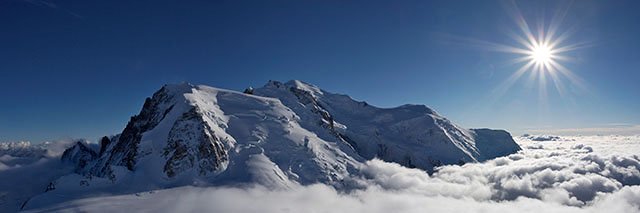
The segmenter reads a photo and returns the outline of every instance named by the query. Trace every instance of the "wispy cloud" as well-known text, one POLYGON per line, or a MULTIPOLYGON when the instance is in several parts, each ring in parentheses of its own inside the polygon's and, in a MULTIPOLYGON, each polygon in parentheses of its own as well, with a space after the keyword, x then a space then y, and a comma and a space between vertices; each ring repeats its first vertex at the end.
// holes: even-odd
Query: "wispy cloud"
POLYGON ((22 0, 22 1, 30 4, 33 5, 41 7, 44 7, 61 11, 66 13, 76 18, 82 19, 84 17, 74 12, 60 6, 50 1, 42 0, 22 0))

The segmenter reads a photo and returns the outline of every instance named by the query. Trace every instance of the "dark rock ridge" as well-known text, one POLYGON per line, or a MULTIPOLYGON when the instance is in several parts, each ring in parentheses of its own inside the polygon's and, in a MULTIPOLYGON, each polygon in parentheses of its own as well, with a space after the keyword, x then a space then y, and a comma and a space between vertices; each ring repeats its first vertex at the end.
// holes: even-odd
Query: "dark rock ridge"
POLYGON ((182 115, 174 124, 169 133, 168 144, 164 149, 163 156, 168 157, 164 167, 164 172, 170 177, 189 169, 196 168, 199 175, 207 175, 207 173, 215 172, 218 168, 222 167, 224 162, 228 161, 228 155, 223 145, 220 141, 214 134, 210 126, 204 121, 202 116, 197 107, 193 107, 192 109, 182 115), (194 145, 190 141, 197 141, 194 145))
POLYGON ((101 141, 101 147, 98 158, 91 166, 85 169, 81 169, 81 173, 94 176, 103 177, 107 176, 111 178, 115 178, 111 166, 124 166, 129 170, 134 170, 135 165, 139 151, 139 144, 143 133, 155 127, 173 107, 173 98, 168 92, 167 88, 163 87, 151 97, 145 100, 142 110, 138 115, 132 117, 123 131, 118 137, 113 139, 103 138, 101 141))
MULTIPOLYGON (((121 134, 111 138, 103 137, 100 142, 100 151, 96 153, 89 149, 82 143, 78 143, 66 151, 63 159, 77 164, 76 172, 88 176, 107 177, 113 180, 115 176, 113 166, 122 166, 133 172, 140 156, 152 154, 139 149, 143 134, 155 128, 174 108, 176 104, 185 104, 183 95, 189 92, 192 86, 187 84, 173 86, 164 86, 151 97, 146 99, 140 113, 132 117, 121 134)), ((198 168, 198 172, 203 175, 210 173, 221 167, 223 163, 227 161, 227 153, 220 141, 216 138, 208 124, 203 120, 203 116, 197 106, 187 106, 188 110, 181 115, 172 125, 168 133, 167 142, 162 154, 167 160, 164 164, 164 172, 168 177, 172 177, 181 172, 193 168, 198 168)))
POLYGON ((75 172, 79 173, 83 172, 86 167, 93 161, 97 158, 98 154, 93 150, 89 147, 85 141, 77 141, 73 146, 65 150, 60 158, 63 162, 71 164, 74 168, 75 172))

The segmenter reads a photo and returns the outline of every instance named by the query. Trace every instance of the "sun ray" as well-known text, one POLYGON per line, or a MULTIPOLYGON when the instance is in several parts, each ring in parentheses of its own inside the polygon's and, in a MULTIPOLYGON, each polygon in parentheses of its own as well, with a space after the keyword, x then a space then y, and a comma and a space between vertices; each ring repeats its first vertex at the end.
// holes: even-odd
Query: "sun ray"
POLYGON ((527 62, 531 60, 529 56, 524 56, 516 58, 515 58, 508 61, 508 64, 510 65, 521 64, 519 63, 527 62))
POLYGON ((466 46, 470 46, 478 48, 485 50, 500 52, 511 53, 515 53, 524 55, 528 54, 529 48, 524 48, 516 47, 498 43, 477 39, 459 36, 455 35, 444 34, 440 36, 446 36, 447 40, 451 40, 455 44, 463 44, 466 46))
POLYGON ((539 99, 539 103, 543 103, 547 100, 548 94, 547 95, 546 78, 546 74, 544 70, 545 65, 541 64, 539 67, 538 74, 538 81, 539 99))
POLYGON ((524 38, 516 33, 515 32, 511 32, 510 35, 512 38, 522 45, 528 50, 532 49, 533 47, 532 45, 531 47, 531 42, 525 38, 524 38))
POLYGON ((552 43, 554 40, 559 42, 563 41, 559 38, 562 37, 568 37, 568 35, 569 31, 564 31, 561 35, 556 38, 554 38, 560 26, 560 25, 564 20, 572 3, 573 2, 567 2, 569 3, 561 7, 557 10, 556 11, 550 21, 549 26, 547 30, 547 35, 544 40, 546 42, 552 47, 555 47, 556 44, 552 43))
POLYGON ((572 57, 568 56, 558 55, 556 54, 551 57, 555 60, 553 61, 575 61, 576 59, 572 57))
POLYGON ((555 48, 556 47, 560 44, 564 42, 569 38, 570 38, 573 33, 574 35, 575 29, 573 28, 570 28, 566 29, 560 34, 556 37, 552 39, 550 37, 549 41, 549 45, 555 48))
POLYGON ((588 43, 584 42, 583 43, 579 43, 563 46, 555 48, 553 50, 554 53, 562 53, 576 50, 589 47, 590 46, 592 46, 588 43))
POLYGON ((535 63, 531 61, 529 61, 515 72, 508 77, 507 80, 503 81, 500 85, 493 90, 493 94, 494 94, 498 97, 503 96, 506 91, 510 89, 515 82, 523 76, 527 71, 533 67, 535 63))
POLYGON ((559 78, 557 72, 549 72, 549 74, 553 82, 556 89, 560 95, 561 97, 565 97, 565 91, 564 87, 561 83, 559 78))
POLYGON ((563 75, 573 84, 577 86, 581 89, 586 91, 588 89, 587 88, 584 82, 580 77, 576 75, 571 71, 567 68, 560 64, 556 62, 552 62, 551 64, 557 72, 563 75))

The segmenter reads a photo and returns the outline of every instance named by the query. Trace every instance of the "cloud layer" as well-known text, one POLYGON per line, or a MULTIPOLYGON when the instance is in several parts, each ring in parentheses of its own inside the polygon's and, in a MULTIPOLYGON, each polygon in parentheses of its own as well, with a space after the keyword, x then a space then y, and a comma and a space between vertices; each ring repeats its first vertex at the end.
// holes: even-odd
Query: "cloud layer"
POLYGON ((356 179, 364 188, 343 192, 322 184, 295 187, 289 190, 272 190, 257 186, 238 188, 219 187, 215 188, 185 187, 136 194, 84 199, 61 204, 44 210, 95 211, 112 211, 137 210, 168 212, 205 212, 214 210, 220 212, 433 212, 640 212, 640 158, 634 154, 640 147, 640 137, 574 137, 559 141, 534 141, 524 138, 517 140, 525 150, 519 153, 481 163, 441 167, 431 176, 420 170, 403 167, 397 164, 374 160, 368 161, 362 169, 362 176, 356 179))
POLYGON ((627 135, 627 136, 640 134, 640 125, 632 124, 606 124, 598 127, 580 128, 553 129, 529 129, 525 131, 533 134, 546 134, 569 135, 594 135, 598 134, 603 135, 627 135))
POLYGON ((31 197, 42 192, 50 182, 55 180, 63 175, 69 174, 72 170, 62 165, 59 159, 64 150, 74 143, 72 140, 61 140, 53 142, 47 142, 39 144, 32 144, 28 142, 10 142, 0 143, 0 212, 13 212, 18 210, 21 205, 31 197))

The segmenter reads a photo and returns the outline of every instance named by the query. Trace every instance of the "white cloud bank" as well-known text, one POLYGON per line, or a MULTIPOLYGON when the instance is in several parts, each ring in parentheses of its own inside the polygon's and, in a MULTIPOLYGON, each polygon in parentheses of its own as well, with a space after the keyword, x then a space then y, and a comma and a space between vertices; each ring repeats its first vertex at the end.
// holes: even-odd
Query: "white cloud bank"
POLYGON ((29 142, 8 142, 0 143, 0 212, 12 212, 17 211, 22 204, 32 196, 43 192, 43 189, 52 181, 63 175, 70 173, 73 170, 62 165, 59 159, 65 149, 72 145, 73 140, 61 140, 53 142, 47 142, 39 144, 32 144, 29 142))
POLYGON ((290 190, 272 190, 257 186, 238 188, 219 187, 215 188, 183 187, 144 193, 83 199, 64 203, 40 210, 51 211, 110 212, 133 211, 138 210, 148 212, 361 212, 640 212, 640 159, 637 154, 640 149, 640 137, 575 137, 568 140, 539 142, 521 138, 519 142, 525 150, 519 153, 481 163, 442 167, 431 176, 421 170, 405 168, 397 164, 374 160, 368 161, 362 170, 363 176, 359 181, 366 187, 348 192, 337 191, 332 187, 320 184, 294 187, 290 190))
POLYGON ((632 124, 608 124, 597 127, 577 128, 551 129, 529 129, 525 131, 526 133, 537 134, 543 134, 566 135, 570 135, 574 136, 579 135, 627 135, 627 136, 640 134, 640 125, 632 124))
POLYGON ((511 201, 480 201, 464 197, 458 198, 439 195, 431 196, 412 192, 388 190, 374 187, 345 194, 336 191, 329 186, 318 184, 285 191, 273 191, 261 187, 243 188, 206 188, 184 187, 136 196, 130 195, 86 199, 60 205, 46 209, 40 209, 45 211, 94 212, 130 212, 235 212, 336 212, 437 212, 637 212, 640 204, 640 186, 625 187, 617 192, 599 195, 596 202, 592 205, 585 207, 576 207, 530 198, 521 198, 511 201))

